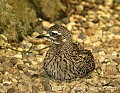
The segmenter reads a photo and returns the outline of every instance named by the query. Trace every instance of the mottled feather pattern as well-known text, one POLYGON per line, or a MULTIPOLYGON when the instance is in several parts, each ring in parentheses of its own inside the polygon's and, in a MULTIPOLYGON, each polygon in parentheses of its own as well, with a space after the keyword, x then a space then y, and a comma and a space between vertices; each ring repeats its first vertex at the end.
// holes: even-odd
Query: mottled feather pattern
MULTIPOLYGON (((95 63, 94 58, 90 50, 87 50, 82 47, 79 43, 73 43, 71 37, 71 33, 63 26, 59 25, 56 25, 52 26, 49 30, 48 28, 48 33, 51 33, 51 31, 56 31, 56 30, 60 32, 62 35, 62 36, 61 40, 63 37, 68 41, 64 42, 58 41, 61 43, 59 44, 58 45, 53 43, 46 54, 44 61, 44 68, 47 73, 50 77, 52 77, 57 80, 71 80, 78 77, 83 77, 95 69, 95 63)), ((59 39, 57 37, 56 41, 61 39, 59 39)))

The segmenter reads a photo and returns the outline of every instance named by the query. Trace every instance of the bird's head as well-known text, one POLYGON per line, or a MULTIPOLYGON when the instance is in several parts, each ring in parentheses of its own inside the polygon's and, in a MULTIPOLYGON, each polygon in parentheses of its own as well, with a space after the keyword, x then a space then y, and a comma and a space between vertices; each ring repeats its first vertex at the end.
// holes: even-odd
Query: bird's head
MULTIPOLYGON (((48 29, 48 33, 49 34, 45 35, 46 39, 50 40, 55 44, 61 44, 62 43, 63 44, 67 42, 69 42, 67 43, 71 42, 71 35, 70 31, 65 27, 57 24, 53 26, 48 29)), ((38 38, 41 36, 37 36, 38 38)))

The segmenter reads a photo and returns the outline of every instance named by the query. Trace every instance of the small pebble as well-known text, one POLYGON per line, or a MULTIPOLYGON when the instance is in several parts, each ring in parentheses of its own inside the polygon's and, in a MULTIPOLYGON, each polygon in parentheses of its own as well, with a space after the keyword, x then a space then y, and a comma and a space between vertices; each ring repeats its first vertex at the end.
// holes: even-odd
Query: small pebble
POLYGON ((99 60, 98 58, 99 62, 103 62, 105 60, 104 56, 99 56, 99 60))
POLYGON ((11 67, 13 67, 13 64, 9 62, 6 62, 3 64, 4 68, 9 69, 11 67))
POLYGON ((100 51, 99 54, 103 56, 105 55, 105 52, 104 51, 100 51))
POLYGON ((117 67, 117 68, 120 74, 120 63, 117 67))
POLYGON ((13 83, 10 81, 3 81, 3 85, 6 86, 8 86, 13 83))
POLYGON ((99 41, 96 42, 92 45, 95 47, 99 47, 101 44, 101 42, 99 41))
POLYGON ((116 77, 116 76, 118 73, 116 68, 114 67, 108 66, 105 68, 104 77, 107 77, 112 78, 116 77))
POLYGON ((50 22, 46 21, 44 21, 42 22, 43 28, 47 30, 51 25, 50 26, 50 22))
POLYGON ((82 5, 78 5, 77 7, 76 5, 77 12, 80 13, 83 11, 84 7, 82 5))
POLYGON ((5 56, 0 56, 0 63, 1 63, 5 62, 5 56))
POLYGON ((105 0, 104 4, 105 2, 105 5, 111 6, 113 4, 113 0, 105 0))
POLYGON ((98 38, 102 38, 103 36, 103 31, 101 30, 96 30, 95 33, 95 37, 98 38))
POLYGON ((29 69, 27 69, 29 68, 25 66, 23 69, 23 72, 26 73, 27 73, 29 69))
POLYGON ((115 36, 115 35, 111 33, 112 34, 108 34, 107 36, 110 40, 114 38, 115 36))
POLYGON ((16 49, 19 51, 23 51, 23 49, 21 48, 16 49))
POLYGON ((3 64, 0 64, 0 72, 4 72, 4 69, 3 64))
POLYGON ((74 25, 76 25, 75 22, 69 22, 71 23, 67 24, 67 29, 71 31, 74 25))
POLYGON ((73 35, 72 37, 73 41, 77 41, 78 39, 78 35, 73 35))
POLYGON ((0 71, 0 83, 2 83, 4 78, 4 76, 0 71))
POLYGON ((36 86, 32 86, 32 93, 38 93, 39 91, 39 90, 36 86))
POLYGON ((13 57, 10 59, 10 63, 12 63, 14 65, 17 63, 18 59, 19 58, 13 57))
POLYGON ((18 81, 14 78, 12 78, 12 82, 16 83, 16 85, 18 81))
POLYGON ((10 87, 7 91, 7 93, 14 93, 15 90, 13 86, 11 89, 10 87))
POLYGON ((70 20, 67 16, 66 18, 64 18, 60 21, 66 24, 70 22, 70 20))
POLYGON ((22 55, 21 54, 17 54, 13 56, 21 59, 22 59, 22 55))
POLYGON ((114 61, 119 64, 120 64, 120 58, 116 58, 112 60, 114 61))
POLYGON ((86 38, 84 41, 84 44, 91 44, 90 38, 86 38))
POLYGON ((17 64, 17 68, 21 70, 24 70, 22 69, 26 67, 22 64, 17 64))
POLYGON ((117 56, 117 52, 114 51, 112 54, 112 56, 117 56))

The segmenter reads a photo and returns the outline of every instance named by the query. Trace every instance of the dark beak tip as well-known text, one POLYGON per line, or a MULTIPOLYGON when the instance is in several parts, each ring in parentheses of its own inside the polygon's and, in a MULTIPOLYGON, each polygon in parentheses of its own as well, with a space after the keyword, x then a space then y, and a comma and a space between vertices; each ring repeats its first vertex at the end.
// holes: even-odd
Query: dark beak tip
POLYGON ((50 37, 43 34, 41 35, 39 35, 35 38, 50 38, 50 37))
POLYGON ((39 35, 35 38, 43 38, 47 36, 44 35, 39 35))
POLYGON ((35 37, 37 38, 41 38, 40 34, 39 36, 35 37))

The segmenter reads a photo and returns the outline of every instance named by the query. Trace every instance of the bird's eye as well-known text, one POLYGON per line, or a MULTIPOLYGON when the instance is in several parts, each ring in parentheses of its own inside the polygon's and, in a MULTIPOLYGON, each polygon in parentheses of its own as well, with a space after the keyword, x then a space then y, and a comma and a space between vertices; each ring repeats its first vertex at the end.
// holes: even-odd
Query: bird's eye
POLYGON ((53 36, 61 36, 61 33, 57 32, 59 31, 54 31, 54 30, 50 32, 50 35, 53 36))
POLYGON ((54 36, 58 35, 58 33, 56 33, 52 32, 51 35, 54 36))

